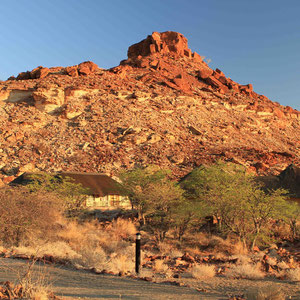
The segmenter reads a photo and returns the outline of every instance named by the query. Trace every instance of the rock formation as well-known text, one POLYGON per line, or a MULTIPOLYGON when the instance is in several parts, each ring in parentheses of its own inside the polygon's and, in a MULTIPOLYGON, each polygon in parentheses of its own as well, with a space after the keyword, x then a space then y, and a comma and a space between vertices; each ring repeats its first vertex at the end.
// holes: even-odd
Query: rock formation
POLYGON ((245 165, 249 171, 258 174, 278 174, 290 164, 299 165, 300 127, 300 116, 298 111, 273 102, 266 97, 255 93, 251 84, 239 84, 229 78, 219 69, 213 70, 202 60, 200 55, 190 50, 185 37, 181 34, 174 32, 154 33, 144 40, 128 48, 128 58, 122 61, 119 66, 108 70, 101 69, 92 62, 85 62, 75 66, 47 68, 39 67, 31 71, 27 71, 0 83, 0 182, 8 182, 22 172, 39 170, 46 171, 80 171, 118 173, 120 169, 133 167, 137 165, 156 164, 171 169, 175 177, 181 177, 198 165, 222 159, 245 165))

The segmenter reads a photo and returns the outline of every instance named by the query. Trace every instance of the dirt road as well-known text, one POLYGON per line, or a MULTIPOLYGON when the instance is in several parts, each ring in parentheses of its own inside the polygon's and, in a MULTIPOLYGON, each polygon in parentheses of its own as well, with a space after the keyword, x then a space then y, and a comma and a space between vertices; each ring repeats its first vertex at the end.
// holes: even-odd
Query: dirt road
MULTIPOLYGON (((286 299, 300 300, 300 284, 270 278, 266 278, 261 280, 236 280, 223 277, 217 277, 204 280, 182 279, 177 280, 187 283, 192 287, 182 287, 160 283, 147 282, 140 280, 109 275, 101 275, 82 270, 77 270, 61 266, 51 265, 46 265, 37 263, 32 266, 32 277, 45 278, 45 282, 51 285, 51 289, 55 294, 64 298, 73 299, 147 299, 155 300, 158 299, 174 299, 187 300, 191 299, 212 300, 228 300, 230 295, 240 295, 250 290, 268 287, 273 290, 279 286, 286 296, 286 299), (197 288, 204 292, 196 291, 197 288)), ((27 272, 30 262, 25 260, 9 259, 0 258, 0 281, 9 281, 13 282, 27 272)))
MULTIPOLYGON (((59 296, 74 298, 99 299, 179 299, 183 300, 194 299, 229 299, 226 297, 220 297, 215 294, 203 294, 191 288, 173 286, 165 284, 159 284, 132 279, 114 276, 93 274, 93 273, 81 270, 76 270, 59 266, 53 266, 38 264, 33 265, 33 275, 42 277, 46 275, 46 281, 48 281, 52 287, 52 290, 59 296)), ((28 268, 29 262, 15 259, 6 259, 2 258, 0 261, 0 281, 4 281, 8 280, 13 282, 25 273, 28 268)))

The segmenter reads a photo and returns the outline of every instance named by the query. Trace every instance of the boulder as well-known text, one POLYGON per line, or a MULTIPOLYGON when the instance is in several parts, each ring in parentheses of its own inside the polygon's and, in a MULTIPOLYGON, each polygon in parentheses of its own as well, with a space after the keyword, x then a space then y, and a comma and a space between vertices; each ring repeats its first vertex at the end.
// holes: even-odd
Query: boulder
MULTIPOLYGON (((157 53, 164 54, 171 53, 180 56, 192 57, 192 53, 188 46, 187 40, 182 34, 172 31, 162 32, 163 33, 154 32, 145 39, 140 42, 133 45, 129 47, 128 52, 128 58, 134 58, 140 55, 144 57, 153 54, 157 53)), ((194 57, 199 60, 199 57, 195 54, 194 57)))
POLYGON ((229 91, 228 87, 223 84, 217 79, 213 76, 209 76, 209 77, 205 79, 206 83, 212 86, 220 89, 224 92, 228 92, 229 91))
POLYGON ((51 71, 47 68, 45 68, 41 66, 38 67, 34 69, 30 72, 31 79, 37 79, 46 77, 50 72, 51 71))
POLYGON ((190 84, 188 80, 184 74, 182 73, 178 74, 173 80, 173 81, 180 89, 180 90, 188 92, 189 90, 190 92, 190 84))
POLYGON ((204 80, 205 79, 206 79, 213 74, 213 70, 212 70, 209 68, 205 68, 201 69, 198 71, 198 75, 200 78, 204 80))
POLYGON ((203 61, 202 57, 197 53, 195 51, 192 55, 194 61, 197 62, 202 63, 203 61))
POLYGON ((16 79, 19 80, 26 80, 31 79, 31 75, 29 71, 25 72, 23 72, 19 73, 16 79))
POLYGON ((77 77, 78 75, 78 71, 76 66, 69 66, 71 67, 67 67, 66 66, 65 71, 67 74, 68 75, 72 77, 77 77))
POLYGON ((85 61, 87 62, 84 62, 78 65, 78 73, 81 75, 88 75, 95 72, 98 68, 98 66, 94 63, 90 61, 85 61))

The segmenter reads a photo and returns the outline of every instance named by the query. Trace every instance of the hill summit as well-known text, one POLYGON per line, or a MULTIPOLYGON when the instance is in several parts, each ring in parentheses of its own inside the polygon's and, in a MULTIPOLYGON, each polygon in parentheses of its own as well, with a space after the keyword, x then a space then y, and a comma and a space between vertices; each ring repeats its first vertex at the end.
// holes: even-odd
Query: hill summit
POLYGON ((118 173, 121 168, 131 168, 137 165, 155 164, 171 169, 175 177, 183 176, 200 164, 213 162, 218 159, 232 161, 246 166, 250 172, 258 174, 271 174, 276 175, 292 163, 299 166, 300 124, 300 115, 298 111, 273 102, 266 97, 255 93, 251 84, 240 84, 230 79, 220 69, 212 70, 201 56, 189 49, 187 39, 180 33, 169 31, 161 33, 155 32, 140 42, 129 47, 127 59, 122 61, 119 66, 106 70, 100 68, 94 63, 89 61, 68 67, 38 67, 30 71, 22 72, 18 75, 0 83, 0 129, 1 133, 0 166, 0 179, 4 182, 9 182, 22 172, 31 171, 72 171, 118 173))

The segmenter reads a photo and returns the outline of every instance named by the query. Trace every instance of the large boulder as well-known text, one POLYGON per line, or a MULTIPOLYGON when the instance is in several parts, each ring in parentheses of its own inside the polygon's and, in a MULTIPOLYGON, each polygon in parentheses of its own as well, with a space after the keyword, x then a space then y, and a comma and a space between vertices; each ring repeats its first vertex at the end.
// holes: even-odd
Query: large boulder
POLYGON ((128 58, 130 59, 136 58, 140 56, 144 57, 153 54, 158 53, 163 55, 164 54, 172 53, 173 55, 180 56, 185 56, 190 58, 194 58, 198 63, 202 61, 201 57, 197 54, 192 52, 188 47, 188 43, 186 38, 181 34, 177 32, 169 31, 160 33, 154 32, 145 39, 140 42, 133 45, 129 47, 128 52, 128 58))
POLYGON ((80 63, 78 66, 78 73, 81 75, 88 75, 95 72, 97 69, 98 71, 98 66, 94 63, 90 61, 85 61, 87 62, 80 63))

